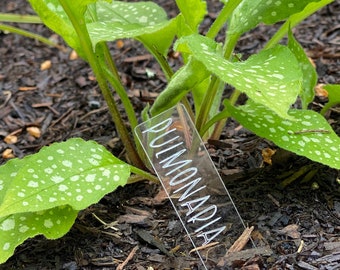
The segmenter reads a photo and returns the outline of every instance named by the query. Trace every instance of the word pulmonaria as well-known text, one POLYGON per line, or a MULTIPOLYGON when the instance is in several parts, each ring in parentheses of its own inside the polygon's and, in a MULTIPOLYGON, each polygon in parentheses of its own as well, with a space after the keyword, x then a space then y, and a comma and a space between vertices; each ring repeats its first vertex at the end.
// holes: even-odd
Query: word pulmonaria
MULTIPOLYGON (((206 184, 211 179, 205 179, 201 176, 207 176, 203 166, 199 166, 197 162, 193 162, 192 154, 195 149, 194 145, 190 150, 183 139, 187 137, 179 127, 173 122, 173 118, 169 118, 146 129, 141 132, 151 138, 148 142, 149 149, 153 149, 153 163, 158 175, 162 180, 164 185, 173 204, 179 215, 184 226, 191 237, 194 235, 201 238, 199 242, 204 246, 213 240, 227 228, 218 222, 221 218, 218 214, 218 207, 214 204, 210 202, 211 196, 206 184)), ((193 156, 199 159, 197 155, 193 156)), ((197 146, 196 151, 200 148, 197 146)))

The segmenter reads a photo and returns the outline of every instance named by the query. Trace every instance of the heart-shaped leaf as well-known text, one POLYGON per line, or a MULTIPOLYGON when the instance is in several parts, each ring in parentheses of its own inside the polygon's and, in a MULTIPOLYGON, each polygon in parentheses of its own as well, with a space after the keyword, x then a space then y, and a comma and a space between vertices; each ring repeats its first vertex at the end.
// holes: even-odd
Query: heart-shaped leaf
POLYGON ((227 101, 224 103, 230 115, 243 125, 246 128, 252 131, 259 136, 270 140, 279 146, 285 149, 306 157, 312 160, 340 170, 340 139, 332 129, 323 116, 316 112, 309 110, 299 110, 293 109, 289 110, 289 114, 295 120, 292 121, 282 118, 261 104, 257 104, 250 100, 246 105, 238 107, 234 107, 227 101))
POLYGON ((316 0, 301 0, 297 1, 293 0, 243 0, 238 7, 234 11, 230 23, 228 31, 231 34, 235 34, 240 35, 252 29, 262 22, 266 24, 272 24, 282 20, 286 19, 290 16, 303 10, 309 3, 314 2, 320 2, 316 0))
POLYGON ((94 46, 101 41, 111 41, 122 38, 137 38, 143 42, 151 43, 158 48, 160 52, 164 53, 170 45, 174 37, 176 24, 174 20, 168 20, 166 12, 156 4, 151 2, 142 2, 130 3, 118 1, 112 1, 112 3, 102 1, 98 1, 96 6, 97 8, 97 21, 92 23, 87 24, 90 37, 94 46))
POLYGON ((125 185, 130 173, 129 166, 113 156, 112 154, 103 147, 93 141, 84 141, 80 139, 71 139, 66 142, 53 144, 49 147, 45 147, 38 153, 20 160, 18 159, 12 160, 0 168, 0 182, 3 186, 0 199, 0 217, 6 216, 17 213, 32 212, 41 211, 62 205, 69 205, 76 210, 84 209, 91 204, 95 203, 106 194, 116 189, 118 186, 125 185), (11 179, 9 184, 7 178, 11 179))
MULTIPOLYGON (((58 0, 29 0, 32 7, 42 20, 44 24, 62 37, 66 42, 71 47, 76 50, 79 55, 86 59, 85 53, 84 54, 77 35, 75 30, 71 22, 60 3, 58 0)), ((74 10, 78 11, 79 19, 82 19, 88 4, 95 2, 95 0, 74 0, 70 1, 70 5, 74 7, 74 10)))
POLYGON ((69 206, 62 206, 38 212, 29 212, 11 215, 6 217, 0 218, 0 263, 4 263, 14 252, 16 247, 22 243, 27 239, 35 236, 39 234, 43 234, 49 239, 55 239, 61 237, 69 231, 73 224, 77 216, 78 211, 69 206))
POLYGON ((279 45, 273 48, 263 51, 256 55, 254 55, 244 62, 231 62, 225 59, 222 54, 216 51, 217 45, 214 41, 205 37, 198 35, 190 35, 179 40, 176 45, 178 50, 191 54, 196 60, 204 64, 207 69, 225 82, 231 84, 239 90, 245 93, 256 102, 264 105, 272 110, 282 117, 290 117, 287 112, 291 104, 294 103, 301 89, 302 75, 299 65, 295 57, 287 47, 279 45))
POLYGON ((47 238, 54 239, 60 237, 66 233, 73 224, 79 210, 83 209, 94 203, 98 202, 104 195, 114 190, 119 186, 125 185, 130 174, 130 166, 116 158, 102 146, 93 141, 85 141, 81 139, 71 139, 62 143, 55 143, 48 147, 44 147, 36 154, 27 156, 22 159, 14 159, 9 161, 4 165, 0 167, 0 263, 4 262, 13 254, 15 247, 30 237, 43 233, 47 238))
POLYGON ((328 93, 328 104, 327 102, 321 112, 321 114, 323 114, 330 108, 335 105, 340 104, 340 84, 327 84, 329 85, 324 85, 323 87, 328 93))

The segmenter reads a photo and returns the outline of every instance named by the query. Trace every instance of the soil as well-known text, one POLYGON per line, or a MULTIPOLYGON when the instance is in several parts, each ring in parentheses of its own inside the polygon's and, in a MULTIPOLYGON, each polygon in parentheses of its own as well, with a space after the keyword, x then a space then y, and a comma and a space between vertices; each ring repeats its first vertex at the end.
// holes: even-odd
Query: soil
MULTIPOLYGON (((332 169, 279 149, 274 156, 272 166, 264 163, 262 153, 265 148, 277 149, 272 143, 256 136, 243 128, 237 122, 229 121, 219 141, 208 141, 207 147, 245 223, 255 227, 251 237, 259 250, 241 254, 237 251, 224 269, 340 269, 340 200, 339 171, 332 169), (279 184, 290 175, 295 175, 311 166, 318 171, 310 180, 303 176, 284 188, 279 184)), ((36 152, 43 146, 73 137, 78 137, 99 142, 108 148, 116 156, 125 159, 125 153, 91 70, 85 62, 80 59, 70 60, 71 50, 65 46, 63 50, 46 46, 34 40, 7 33, 0 33, 0 153, 10 148, 14 156, 19 158, 36 152), (38 127, 42 134, 39 139, 28 133, 27 127, 38 127), (3 139, 10 134, 18 137, 17 143, 6 143, 3 139), (41 64, 51 60, 51 67, 41 71, 41 64)), ((80 212, 76 222, 69 233, 57 240, 48 240, 41 236, 30 239, 17 248, 16 252, 0 269, 161 269, 203 269, 195 253, 190 253, 192 247, 174 211, 158 185, 147 182, 140 182, 120 188, 104 197, 100 202, 80 212)), ((340 2, 335 2, 306 20, 293 31, 316 66, 319 76, 319 83, 340 83, 340 2)), ((130 40, 124 40, 111 45, 112 53, 127 91, 138 113, 165 87, 166 81, 158 65, 138 43, 130 40), (147 71, 152 71, 156 76, 148 77, 147 71)), ((243 37, 236 49, 245 56, 258 51, 275 31, 279 24, 274 27, 260 26, 243 37)), ((0 1, 0 11, 24 14, 35 14, 27 3, 19 0, 0 1)), ((16 24, 17 26, 55 40, 62 44, 62 40, 43 25, 16 24)), ((202 33, 215 17, 220 7, 219 1, 209 1, 209 13, 201 29, 202 33)), ((334 108, 326 117, 340 136, 340 114, 338 108, 334 108)), ((177 11, 172 1, 158 1, 173 17, 177 11)), ((171 52, 168 59, 175 71, 180 65, 180 58, 171 52)), ((324 97, 316 97, 312 107, 317 110, 327 101, 324 97)), ((5 157, 0 157, 0 164, 6 162, 5 157)), ((223 41, 223 33, 218 37, 223 41)))

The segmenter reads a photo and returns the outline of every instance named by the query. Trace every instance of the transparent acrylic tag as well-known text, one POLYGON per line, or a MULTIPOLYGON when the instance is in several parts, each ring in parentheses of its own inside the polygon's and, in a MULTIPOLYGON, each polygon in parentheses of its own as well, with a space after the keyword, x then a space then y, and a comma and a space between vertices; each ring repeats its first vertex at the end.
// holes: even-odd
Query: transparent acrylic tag
POLYGON ((207 261, 217 261, 223 257, 228 249, 240 235, 245 227, 241 218, 204 145, 188 114, 182 105, 179 105, 137 126, 135 131, 174 208, 202 262, 205 269, 207 269, 207 261))

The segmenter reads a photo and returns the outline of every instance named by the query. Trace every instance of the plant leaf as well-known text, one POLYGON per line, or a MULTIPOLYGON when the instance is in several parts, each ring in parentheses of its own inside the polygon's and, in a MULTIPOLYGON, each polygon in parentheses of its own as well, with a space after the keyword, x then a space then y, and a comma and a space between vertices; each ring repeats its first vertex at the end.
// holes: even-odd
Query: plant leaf
POLYGON ((185 22, 190 28, 193 34, 194 33, 198 33, 198 27, 204 18, 204 17, 207 13, 207 6, 206 1, 198 0, 176 0, 176 3, 180 11, 184 18, 185 22))
POLYGON ((176 72, 165 89, 159 95, 152 106, 150 111, 151 115, 156 115, 172 107, 178 103, 186 94, 196 86, 209 77, 210 73, 208 72, 203 64, 195 59, 190 58, 189 62, 176 72))
POLYGON ((231 84, 239 90, 245 93, 256 102, 264 105, 271 109, 282 117, 290 117, 287 112, 291 104, 294 103, 301 89, 302 75, 297 61, 295 57, 287 47, 280 45, 270 49, 263 51, 243 62, 234 63, 227 60, 218 52, 216 52, 217 45, 214 41, 199 35, 191 35, 180 39, 176 44, 177 50, 192 54, 192 56, 202 63, 209 71, 213 73, 225 82, 231 84))
POLYGON ((13 255, 15 248, 29 238, 42 234, 49 239, 55 239, 61 237, 69 231, 73 224, 77 216, 78 211, 73 209, 69 206, 61 206, 39 212, 29 212, 11 215, 1 218, 0 219, 0 264, 5 262, 9 257, 13 255))
POLYGON ((133 38, 142 37, 141 42, 145 39, 155 45, 163 53, 170 45, 174 37, 176 24, 174 20, 168 20, 166 12, 156 4, 151 2, 143 2, 129 3, 117 1, 113 1, 109 3, 101 1, 97 3, 97 22, 86 24, 94 47, 99 41, 112 41, 121 38, 133 38))
MULTIPOLYGON (((76 50, 79 55, 86 60, 86 57, 80 45, 80 42, 71 22, 62 7, 58 0, 29 0, 32 7, 39 16, 45 25, 62 37, 66 42, 69 46, 76 50)), ((75 7, 76 12, 78 10, 79 20, 83 20, 83 15, 86 9, 87 4, 95 2, 95 0, 74 0, 69 3, 75 7)))
POLYGON ((289 40, 288 41, 288 47, 293 53, 297 59, 300 67, 303 74, 303 78, 302 89, 300 95, 303 109, 306 109, 309 103, 313 101, 314 97, 314 88, 317 82, 317 75, 316 71, 311 62, 305 53, 302 47, 294 37, 292 32, 293 31, 289 30, 288 35, 289 40))
POLYGON ((261 105, 249 100, 247 104, 243 106, 237 107, 232 106, 228 101, 223 102, 226 108, 231 115, 246 128, 252 131, 259 136, 270 140, 279 146, 285 149, 306 157, 312 160, 340 170, 340 139, 332 129, 323 116, 316 112, 309 110, 301 110, 293 109, 289 110, 289 114, 294 120, 294 122, 280 117, 272 111, 261 105))
POLYGON ((236 34, 240 35, 256 27, 260 23, 262 22, 266 24, 273 24, 279 21, 286 19, 290 16, 303 10, 309 3, 314 2, 320 2, 316 0, 301 0, 297 1, 291 0, 243 0, 238 7, 234 11, 230 23, 228 31, 229 33, 236 34))
POLYGON ((327 84, 329 85, 324 85, 323 87, 328 93, 328 104, 327 102, 320 113, 323 114, 330 108, 335 105, 340 104, 340 84, 327 84))
POLYGON ((17 213, 33 212, 40 211, 64 205, 70 205, 73 209, 78 210, 83 209, 94 203, 98 202, 104 195, 114 190, 119 186, 125 185, 129 176, 130 172, 129 166, 113 156, 112 154, 103 147, 93 141, 86 142, 81 139, 71 139, 65 142, 52 144, 51 146, 42 148, 40 152, 34 155, 25 158, 21 160, 15 159, 10 161, 0 168, 0 184, 1 180, 4 186, 1 192, 0 218, 6 216, 17 213), (9 184, 7 178, 12 179, 9 184))

